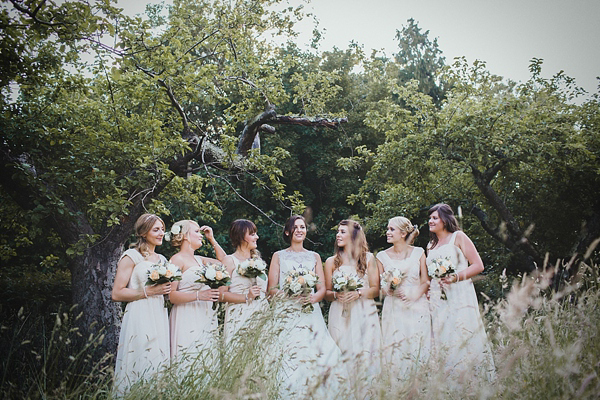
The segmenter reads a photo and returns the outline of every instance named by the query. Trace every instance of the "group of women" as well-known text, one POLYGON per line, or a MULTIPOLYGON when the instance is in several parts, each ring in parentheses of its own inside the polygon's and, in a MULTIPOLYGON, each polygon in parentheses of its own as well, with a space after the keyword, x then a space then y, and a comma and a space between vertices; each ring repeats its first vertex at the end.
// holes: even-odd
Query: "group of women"
POLYGON ((318 253, 303 248, 308 230, 303 216, 292 216, 283 227, 283 238, 290 246, 273 254, 266 279, 248 277, 238 273, 240 264, 258 258, 256 226, 249 220, 237 220, 232 223, 229 234, 234 253, 227 256, 215 239, 211 228, 188 220, 176 222, 171 229, 171 243, 180 250, 169 260, 182 271, 182 281, 146 286, 150 265, 166 260, 154 251, 162 242, 165 232, 164 222, 154 214, 144 214, 136 221, 135 232, 138 239, 122 256, 118 264, 112 300, 127 302, 122 325, 115 371, 115 391, 124 395, 135 382, 149 377, 174 361, 185 370, 202 358, 202 370, 218 370, 216 347, 219 333, 214 301, 227 303, 222 336, 226 346, 236 341, 251 324, 265 314, 266 310, 278 309, 277 318, 277 342, 272 344, 272 353, 281 356, 276 364, 279 398, 298 398, 310 393, 312 397, 328 397, 341 393, 352 393, 358 398, 375 397, 376 381, 386 374, 392 385, 401 385, 419 373, 426 364, 436 365, 451 385, 461 385, 477 379, 494 379, 494 365, 471 278, 483 271, 483 263, 472 241, 460 230, 451 208, 445 204, 437 204, 429 210, 430 241, 426 250, 412 245, 420 230, 405 217, 393 217, 388 223, 386 237, 391 247, 374 255, 369 252, 363 228, 356 221, 344 220, 338 224, 334 252, 323 264, 318 253), (313 271, 319 280, 312 291, 290 298, 283 290, 287 274, 301 267, 313 271), (231 277, 231 285, 213 289, 196 282, 199 270, 204 264, 222 262, 231 277), (334 277, 340 274, 359 276, 363 285, 356 290, 335 291, 333 283, 334 277), (450 262, 455 272, 439 279, 431 279, 427 266, 441 258, 450 262), (193 254, 202 246, 202 233, 214 248, 217 261, 193 254), (381 285, 380 276, 391 271, 397 278, 397 286, 381 285), (324 300, 330 302, 327 326, 319 303, 324 300), (168 295, 173 307, 169 316, 163 302, 163 295, 168 295), (380 317, 375 298, 384 298, 380 317))

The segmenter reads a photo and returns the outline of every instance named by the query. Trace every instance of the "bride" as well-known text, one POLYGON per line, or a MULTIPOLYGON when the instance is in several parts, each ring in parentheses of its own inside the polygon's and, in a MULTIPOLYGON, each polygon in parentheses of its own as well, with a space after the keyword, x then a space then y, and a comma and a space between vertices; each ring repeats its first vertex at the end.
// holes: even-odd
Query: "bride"
POLYGON ((307 232, 305 219, 301 216, 295 215, 288 219, 284 227, 283 238, 291 246, 275 253, 272 258, 269 271, 268 291, 275 301, 282 300, 278 304, 281 308, 283 316, 282 331, 279 335, 281 339, 281 353, 284 357, 279 375, 281 384, 280 393, 281 398, 302 398, 309 394, 320 398, 327 398, 339 395, 340 383, 348 378, 341 361, 341 352, 331 337, 325 324, 319 303, 325 295, 324 275, 321 259, 318 254, 303 247, 307 232), (315 272, 319 280, 316 286, 316 291, 296 299, 285 300, 283 291, 279 288, 283 287, 286 276, 292 269, 303 267, 315 272), (303 306, 312 304, 312 311, 303 311, 303 306))

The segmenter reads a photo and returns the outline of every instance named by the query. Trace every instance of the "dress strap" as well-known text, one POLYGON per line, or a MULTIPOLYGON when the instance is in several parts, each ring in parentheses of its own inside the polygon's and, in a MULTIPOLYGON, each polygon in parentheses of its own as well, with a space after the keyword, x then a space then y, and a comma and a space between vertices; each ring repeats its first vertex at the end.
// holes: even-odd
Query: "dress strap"
POLYGON ((454 231, 456 232, 453 232, 451 237, 448 243, 449 244, 454 245, 455 239, 458 232, 459 231, 454 231))
POLYGON ((120 256, 119 261, 124 257, 127 256, 131 258, 135 265, 136 265, 145 260, 141 253, 135 249, 131 248, 127 250, 120 256))

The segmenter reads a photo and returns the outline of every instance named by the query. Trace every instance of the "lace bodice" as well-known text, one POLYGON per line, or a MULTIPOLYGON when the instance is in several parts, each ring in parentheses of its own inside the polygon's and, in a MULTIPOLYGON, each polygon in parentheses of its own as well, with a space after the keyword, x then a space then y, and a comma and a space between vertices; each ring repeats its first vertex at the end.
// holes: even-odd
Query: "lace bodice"
POLYGON ((311 251, 305 250, 301 252, 296 252, 288 250, 281 250, 276 253, 279 259, 279 265, 280 269, 279 274, 279 283, 280 287, 283 287, 285 277, 289 271, 300 266, 316 272, 315 269, 317 257, 316 253, 311 251))
MULTIPOLYGON (((134 249, 128 249, 122 254, 120 259, 126 256, 128 256, 132 259, 135 264, 132 274, 127 287, 133 289, 142 289, 145 285, 148 279, 148 271, 153 264, 156 264, 153 262, 145 259, 141 253, 134 249)), ((163 255, 159 254, 158 255, 160 258, 160 262, 166 261, 166 259, 163 255)))
POLYGON ((424 251, 422 248, 414 246, 409 256, 400 260, 396 259, 392 259, 386 251, 382 251, 377 254, 377 259, 382 263, 385 272, 395 268, 404 273, 406 278, 404 278, 402 285, 420 285, 420 265, 419 261, 424 251))
POLYGON ((468 261, 464 255, 459 247, 454 244, 456 236, 459 231, 455 231, 452 235, 448 243, 436 247, 430 250, 427 256, 427 262, 428 264, 433 260, 440 257, 449 257, 450 261, 451 261, 455 268, 456 272, 460 272, 468 267, 468 261))

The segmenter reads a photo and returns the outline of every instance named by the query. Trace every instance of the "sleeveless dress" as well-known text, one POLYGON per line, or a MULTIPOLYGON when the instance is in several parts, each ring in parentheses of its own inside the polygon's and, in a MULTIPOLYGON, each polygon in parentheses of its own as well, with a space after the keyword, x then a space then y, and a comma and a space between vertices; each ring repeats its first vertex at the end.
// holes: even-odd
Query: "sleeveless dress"
MULTIPOLYGON (((115 391, 117 396, 123 396, 133 384, 139 381, 150 378, 164 367, 168 367, 170 358, 169 341, 169 324, 167 310, 164 306, 164 298, 161 294, 129 302, 126 307, 122 321, 116 360, 115 375, 115 391)), ((147 272, 153 262, 146 260, 136 249, 129 249, 123 253, 120 259, 128 255, 135 263, 130 280, 127 287, 133 289, 142 289, 145 285, 148 278, 147 272)), ((159 255, 161 262, 166 260, 164 256, 159 255)))
POLYGON ((235 265, 231 278, 231 283, 229 287, 229 292, 247 295, 251 286, 258 285, 261 289, 261 293, 259 298, 254 300, 248 304, 244 303, 227 303, 224 322, 224 335, 225 343, 230 343, 238 332, 244 327, 254 313, 261 312, 265 310, 268 306, 266 296, 267 280, 259 278, 249 278, 238 274, 237 270, 241 261, 232 255, 235 265))
MULTIPOLYGON (((445 286, 446 300, 441 299, 441 289, 438 280, 432 280, 430 287, 430 302, 432 314, 432 330, 435 355, 445 366, 445 372, 453 384, 468 383, 469 379, 473 377, 485 378, 492 381, 495 377, 495 369, 491 350, 480 313, 476 293, 471 279, 457 282, 445 286)), ((449 257, 457 273, 468 267, 468 261, 459 247, 454 244, 458 231, 453 233, 448 243, 430 250, 427 256, 427 264, 438 257, 449 257)))
MULTIPOLYGON (((216 311, 212 309, 213 301, 193 301, 173 306, 170 314, 171 350, 171 356, 185 374, 190 368, 199 369, 217 370, 218 353, 217 349, 218 335, 218 323, 216 311)), ((202 260, 199 256, 194 256, 198 264, 186 269, 178 286, 178 292, 195 292, 201 290, 209 290, 209 286, 194 282, 200 277, 196 272, 201 270, 202 260)))
MULTIPOLYGON (((342 352, 344 361, 352 378, 352 389, 357 398, 375 397, 375 393, 368 394, 374 389, 372 380, 378 377, 381 371, 381 353, 382 337, 381 326, 375 300, 363 297, 346 304, 347 315, 343 316, 344 305, 339 301, 334 301, 330 304, 328 325, 330 334, 342 352)), ((353 273, 358 274, 356 267, 351 265, 342 265, 337 269, 344 273, 353 273)), ((366 273, 363 278, 364 282, 363 290, 370 288, 368 278, 366 273)), ((374 257, 369 252, 368 257, 374 257)))
MULTIPOLYGON (((279 353, 282 358, 278 376, 280 387, 279 393, 280 398, 293 399, 309 397, 318 398, 335 398, 341 395, 342 386, 348 379, 348 374, 341 360, 342 356, 340 350, 328 332, 319 303, 313 303, 314 308, 312 312, 303 312, 301 303, 294 299, 284 299, 277 304, 279 310, 276 315, 279 320, 279 353)), ((281 250, 276 253, 279 259, 279 288, 283 287, 286 274, 295 267, 302 266, 314 272, 317 260, 316 253, 310 251, 295 252, 287 250, 281 250)))
MULTIPOLYGON (((417 299, 409 302, 394 296, 385 296, 382 312, 382 329, 384 352, 388 370, 393 379, 402 381, 417 373, 419 368, 428 361, 431 350, 431 317, 427 298, 423 295, 417 299)), ((378 253, 377 258, 382 264, 385 271, 396 269, 404 273, 404 278, 400 284, 400 287, 408 298, 413 298, 418 290, 421 283, 420 278, 420 259, 425 251, 419 247, 413 247, 409 256, 402 260, 392 259, 385 250, 378 253)))

